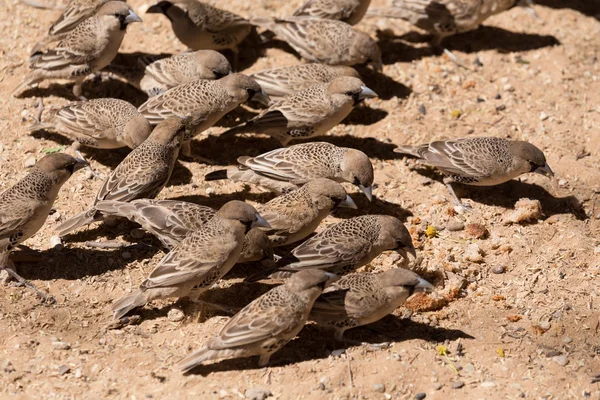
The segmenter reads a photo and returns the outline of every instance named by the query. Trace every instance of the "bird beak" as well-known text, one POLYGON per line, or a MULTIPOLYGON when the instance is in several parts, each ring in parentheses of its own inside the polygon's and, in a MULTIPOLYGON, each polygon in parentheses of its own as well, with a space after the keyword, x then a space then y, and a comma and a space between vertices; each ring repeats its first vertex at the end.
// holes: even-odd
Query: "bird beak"
POLYGON ((416 292, 422 292, 429 293, 433 292, 434 288, 432 284, 425 280, 419 277, 418 279, 418 283, 414 286, 413 293, 416 292))
POLYGON ((248 100, 252 100, 257 102, 265 106, 269 106, 271 102, 271 100, 267 93, 262 90, 262 88, 260 92, 255 92, 253 96, 248 100))
POLYGON ((361 92, 359 95, 359 100, 363 100, 367 98, 374 98, 379 96, 371 89, 363 85, 362 87, 361 85, 361 92))
POLYGON ((327 287, 331 285, 333 283, 337 281, 342 278, 340 276, 333 273, 327 272, 325 272, 325 274, 328 278, 328 279, 325 283, 325 287, 327 287))
POLYGON ((368 68, 369 67, 373 70, 377 72, 381 73, 383 69, 383 65, 381 61, 372 61, 367 64, 368 68))
POLYGON ((142 20, 133 10, 129 10, 129 13, 125 19, 125 22, 130 23, 138 22, 142 22, 142 20))
POLYGON ((151 13, 157 13, 161 14, 163 13, 163 9, 160 4, 161 3, 156 3, 158 4, 153 5, 146 10, 146 14, 151 13))
POLYGON ((358 186, 360 189, 365 195, 369 201, 370 203, 372 200, 372 186, 370 186, 366 187, 362 185, 358 185, 358 186))
POLYGON ((260 227, 264 228, 271 229, 271 227, 269 223, 261 216, 257 212, 256 217, 258 219, 251 224, 251 228, 260 227))
POLYGON ((542 167, 540 167, 536 168, 533 172, 536 173, 552 178, 554 175, 553 171, 551 169, 547 163, 542 167))
POLYGON ((353 200, 348 194, 345 199, 341 202, 339 203, 338 207, 349 208, 353 209, 357 209, 358 208, 356 204, 353 200))
POLYGON ((408 254, 412 255, 412 258, 415 259, 417 258, 415 247, 411 245, 410 247, 404 247, 397 250, 400 255, 408 261, 409 261, 408 254))
POLYGON ((533 0, 518 0, 515 5, 522 7, 529 13, 537 20, 541 19, 540 18, 533 8, 534 3, 533 0))
POLYGON ((75 158, 76 162, 73 169, 73 172, 75 172, 88 166, 89 166, 89 164, 86 160, 79 158, 75 158))

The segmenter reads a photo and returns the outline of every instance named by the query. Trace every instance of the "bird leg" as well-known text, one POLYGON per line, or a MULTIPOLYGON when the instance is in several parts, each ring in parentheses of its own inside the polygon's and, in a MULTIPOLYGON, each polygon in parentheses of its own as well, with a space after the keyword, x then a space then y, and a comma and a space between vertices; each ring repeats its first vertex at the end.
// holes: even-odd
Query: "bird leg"
POLYGON ((86 241, 84 244, 85 247, 103 249, 120 249, 124 248, 135 249, 133 248, 143 249, 152 248, 152 246, 142 243, 135 243, 135 244, 119 242, 104 242, 86 241))
POLYGON ((38 99, 38 103, 36 107, 36 113, 34 116, 34 118, 37 124, 41 124, 41 120, 44 109, 44 106, 42 97, 39 97, 38 99))
POLYGON ((452 186, 452 180, 448 178, 444 178, 443 182, 445 184, 453 198, 457 207, 458 207, 460 211, 458 212, 472 212, 472 208, 470 205, 462 203, 456 194, 452 186))
POLYGON ((72 90, 74 95, 78 100, 85 101, 88 99, 82 95, 82 86, 83 82, 85 79, 85 77, 78 77, 75 81, 74 85, 72 90))
POLYGON ((2 262, 0 265, 0 270, 4 270, 9 275, 17 281, 19 285, 24 286, 32 290, 42 299, 42 303, 52 304, 56 302, 54 297, 40 290, 33 284, 22 277, 16 272, 16 268, 12 262, 8 257, 8 253, 2 256, 2 262))
POLYGON ((193 155, 192 156, 191 147, 191 140, 183 142, 180 152, 182 155, 192 160, 193 161, 209 165, 215 165, 215 161, 201 156, 193 155))
POLYGON ((225 313, 231 315, 235 315, 239 310, 240 312, 241 308, 234 307, 230 307, 222 306, 218 304, 198 299, 194 299, 190 298, 190 301, 193 303, 203 305, 214 309, 225 313))

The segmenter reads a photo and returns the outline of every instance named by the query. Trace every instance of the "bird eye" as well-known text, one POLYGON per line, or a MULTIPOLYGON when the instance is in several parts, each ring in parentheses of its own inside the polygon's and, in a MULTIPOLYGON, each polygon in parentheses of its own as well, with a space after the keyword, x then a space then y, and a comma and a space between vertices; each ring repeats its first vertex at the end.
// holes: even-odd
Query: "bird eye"
POLYGON ((532 172, 536 170, 539 166, 535 163, 531 161, 529 162, 530 166, 530 172, 532 172))
POLYGON ((360 181, 359 181, 358 177, 354 177, 353 184, 353 185, 358 186, 360 185, 360 181))
POLYGON ((250 88, 249 89, 248 87, 247 92, 250 98, 251 97, 256 93, 256 91, 250 88))
POLYGON ((397 242, 397 249, 401 249, 406 247, 406 245, 399 240, 397 242))

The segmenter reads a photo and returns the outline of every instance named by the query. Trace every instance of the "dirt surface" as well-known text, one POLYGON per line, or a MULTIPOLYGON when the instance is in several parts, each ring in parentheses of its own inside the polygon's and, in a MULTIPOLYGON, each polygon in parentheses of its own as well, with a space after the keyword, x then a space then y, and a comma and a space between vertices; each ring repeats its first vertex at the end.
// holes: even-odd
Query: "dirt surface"
MULTIPOLYGON (((64 249, 51 249, 50 238, 58 223, 87 207, 102 183, 79 172, 64 186, 45 227, 25 244, 39 253, 18 264, 20 273, 57 298, 54 305, 41 305, 32 292, 20 287, 2 286, 0 296, 0 397, 37 398, 254 398, 251 389, 265 389, 276 398, 331 399, 411 399, 423 392, 430 399, 535 399, 600 398, 600 386, 591 377, 600 373, 599 291, 600 267, 600 22, 600 1, 544 0, 535 5, 539 20, 518 7, 488 20, 480 30, 451 38, 443 43, 464 63, 463 67, 432 51, 411 26, 397 21, 365 20, 356 27, 378 38, 384 54, 384 76, 363 70, 364 81, 381 96, 360 108, 323 140, 364 150, 374 162, 377 201, 371 203, 348 186, 360 210, 329 217, 326 223, 364 213, 384 213, 398 216, 410 227, 420 258, 411 268, 435 284, 437 292, 430 297, 419 297, 374 326, 347 331, 346 337, 366 344, 336 343, 331 333, 311 324, 273 358, 273 366, 258 369, 256 359, 225 361, 205 367, 198 376, 184 377, 172 365, 216 333, 229 317, 185 302, 157 301, 143 309, 140 324, 109 330, 111 302, 134 289, 164 255, 150 235, 136 241, 130 234, 135 225, 121 222, 111 226, 99 224, 68 238, 64 249), (394 146, 469 135, 487 135, 526 140, 543 149, 556 175, 555 181, 533 174, 494 188, 458 188, 457 192, 475 208, 473 214, 452 216, 452 201, 438 174, 392 152, 394 146), (508 223, 518 199, 538 200, 542 214, 526 222, 508 223), (96 239, 148 244, 154 247, 101 250, 83 248, 82 242, 96 239), (425 235, 428 226, 437 228, 437 238, 425 235), (176 307, 186 313, 181 321, 173 311, 176 307)), ((13 0, 5 0, 0 28, 0 188, 6 189, 27 173, 27 159, 43 157, 42 150, 71 144, 66 138, 48 133, 27 134, 40 95, 48 108, 72 101, 71 84, 45 83, 16 100, 8 96, 27 71, 26 55, 59 12, 34 9, 13 0)), ((273 140, 255 136, 216 140, 223 128, 253 115, 250 109, 237 110, 192 144, 194 153, 215 159, 215 167, 182 160, 160 198, 177 198, 217 207, 232 198, 264 203, 273 195, 239 184, 203 181, 203 174, 234 162, 239 155, 255 155, 278 146, 273 140)), ((164 16, 143 14, 148 5, 136 0, 130 2, 145 22, 130 26, 121 50, 125 52, 174 53, 182 50, 164 16)), ((205 299, 231 306, 242 306, 270 287, 267 283, 241 284, 241 278, 256 266, 236 268, 205 299)), ((282 42, 272 42, 259 52, 250 45, 243 47, 241 63, 249 71, 299 62, 282 42)), ((140 105, 145 96, 119 80, 91 79, 83 85, 87 98, 119 97, 140 105)), ((235 0, 218 4, 245 16, 289 14, 301 2, 235 0)), ((126 151, 83 150, 96 170, 105 174, 120 162, 126 151)), ((385 253, 366 268, 378 271, 400 265, 397 255, 385 253)))

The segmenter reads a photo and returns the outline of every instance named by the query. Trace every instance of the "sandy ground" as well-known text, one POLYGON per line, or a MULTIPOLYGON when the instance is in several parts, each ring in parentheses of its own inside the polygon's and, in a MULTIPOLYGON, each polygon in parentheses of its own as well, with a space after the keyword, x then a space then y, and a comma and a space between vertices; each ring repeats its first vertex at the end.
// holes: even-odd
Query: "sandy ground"
MULTIPOLYGON (((347 337, 365 344, 336 343, 329 332, 311 325, 273 358, 270 368, 258 368, 256 359, 226 361, 205 367, 197 376, 184 377, 174 370, 173 363, 216 333, 229 317, 184 302, 158 301, 143 309, 141 324, 109 330, 111 302, 135 288, 163 256, 152 236, 134 240, 130 234, 135 225, 122 222, 110 227, 100 224, 71 237, 63 250, 51 249, 49 240, 57 224, 87 206, 102 183, 79 172, 64 186, 45 227, 25 244, 39 252, 37 259, 19 263, 20 273, 57 298, 56 305, 43 305, 26 289, 4 285, 0 295, 0 398, 261 398, 260 389, 279 399, 410 399, 426 395, 428 399, 543 399, 600 398, 600 386, 590 379, 600 372, 599 312, 600 246, 600 62, 600 1, 538 0, 538 21, 518 7, 491 19, 480 30, 449 39, 444 44, 464 63, 464 68, 430 50, 421 35, 400 21, 365 20, 356 27, 378 38, 384 54, 384 76, 362 71, 366 83, 381 95, 360 108, 323 140, 364 150, 375 163, 377 201, 371 204, 349 186, 360 210, 335 214, 326 223, 364 213, 384 213, 398 216, 410 227, 420 258, 411 268, 435 284, 438 293, 415 300, 374 326, 348 331, 347 337), (494 188, 459 188, 458 193, 474 206, 473 214, 453 217, 451 200, 438 174, 392 152, 394 145, 469 135, 487 135, 527 140, 542 148, 556 174, 555 182, 533 174, 494 188), (541 215, 526 223, 506 222, 521 197, 540 201, 541 215), (98 239, 149 243, 155 247, 97 250, 81 247, 82 241, 98 239), (471 230, 448 230, 473 223, 483 225, 488 234, 478 240, 471 230), (176 307, 185 312, 183 320, 166 315, 176 307), (438 228, 439 236, 430 238, 424 232, 429 225, 438 228)), ((40 95, 48 108, 73 101, 70 84, 46 83, 17 100, 9 96, 27 70, 26 55, 59 12, 33 9, 13 0, 5 0, 0 39, 0 187, 5 190, 28 172, 24 166, 29 158, 41 159, 43 150, 71 144, 66 138, 50 133, 27 134, 40 95)), ((256 136, 217 141, 221 129, 251 116, 253 111, 241 108, 192 145, 195 153, 216 159, 216 167, 181 160, 161 198, 179 198, 217 207, 232 198, 264 203, 273 195, 245 185, 203 181, 203 174, 234 162, 239 155, 255 155, 278 146, 273 140, 256 136)), ((182 50, 164 16, 143 14, 149 3, 132 0, 145 23, 131 25, 121 50, 125 52, 173 53, 182 50)), ((235 269, 206 299, 240 307, 270 287, 265 283, 246 285, 240 279, 256 266, 235 269)), ((273 42, 260 51, 246 45, 242 52, 242 65, 250 71, 298 62, 282 42, 273 42)), ((83 85, 87 98, 121 97, 139 106, 145 97, 121 81, 96 79, 83 85)), ((244 16, 290 13, 300 2, 236 0, 219 4, 244 16)), ((83 150, 96 169, 103 174, 118 164, 126 152, 83 150)), ((398 256, 384 253, 367 268, 380 271, 398 265, 398 256)))

